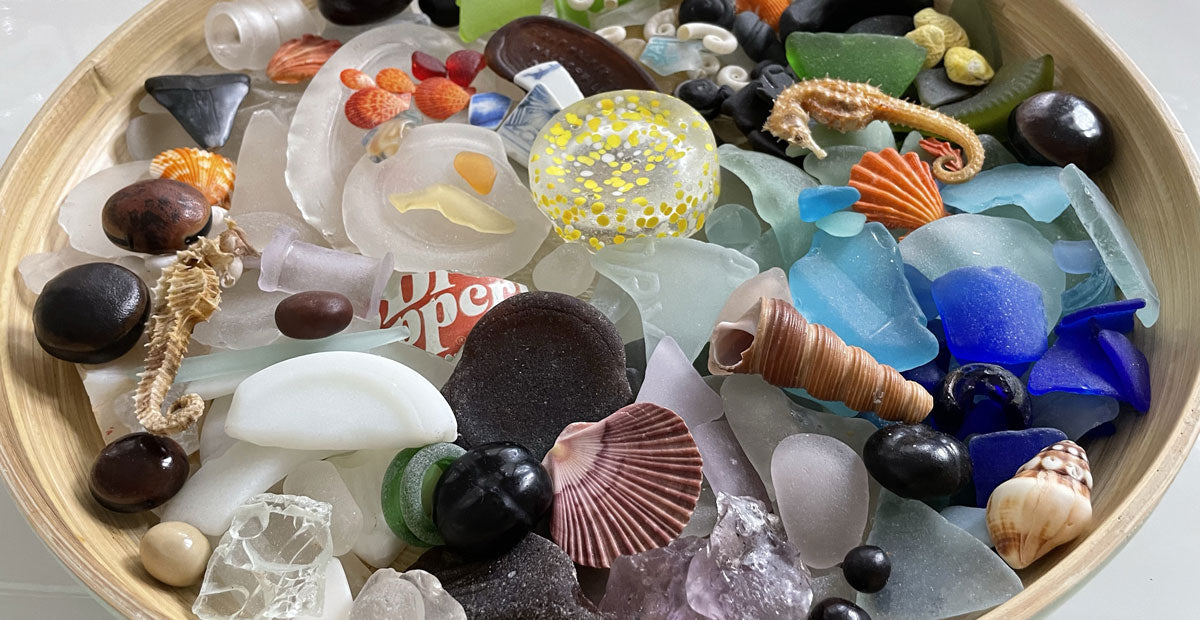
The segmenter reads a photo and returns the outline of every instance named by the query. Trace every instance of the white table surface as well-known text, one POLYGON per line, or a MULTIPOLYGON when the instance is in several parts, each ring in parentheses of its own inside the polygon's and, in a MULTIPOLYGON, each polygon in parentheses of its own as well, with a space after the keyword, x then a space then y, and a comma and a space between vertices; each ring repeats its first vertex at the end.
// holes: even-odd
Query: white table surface
MULTIPOLYGON (((1195 525, 1200 499, 1200 458, 1194 451, 1155 512, 1125 547, 1085 585, 1044 617, 1050 620, 1091 620, 1178 617, 1186 594, 1196 586, 1196 559, 1200 557, 1200 532, 1195 525)), ((0 0, 0 144, 0 157, 6 157, 29 121, 56 87, 81 60, 112 31, 145 4, 148 0, 0 0)), ((1076 0, 1118 43, 1156 84, 1192 139, 1200 135, 1200 111, 1191 100, 1200 98, 1200 81, 1196 80, 1195 59, 1200 53, 1200 39, 1195 36, 1195 24, 1200 23, 1200 4, 1192 0, 1076 0)), ((0 484, 0 617, 9 620, 72 618, 82 620, 110 617, 109 612, 49 553, 12 502, 7 487, 0 484)))

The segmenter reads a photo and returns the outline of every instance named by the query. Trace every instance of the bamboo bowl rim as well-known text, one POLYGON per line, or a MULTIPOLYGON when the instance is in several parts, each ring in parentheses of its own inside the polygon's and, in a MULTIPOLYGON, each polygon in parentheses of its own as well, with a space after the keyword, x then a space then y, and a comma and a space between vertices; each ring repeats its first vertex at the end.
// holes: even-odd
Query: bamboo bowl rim
MULTIPOLYGON (((39 389, 80 389, 70 364, 49 359, 39 350, 30 350, 32 340, 28 319, 31 296, 16 273, 16 264, 28 250, 62 246, 65 235, 32 229, 11 215, 0 220, 9 242, 33 238, 41 241, 8 244, 0 253, 8 276, 0 287, 0 298, 22 307, 6 311, 5 328, 0 334, 0 470, 16 502, 42 540, 73 573, 117 611, 129 617, 147 617, 167 607, 150 604, 148 597, 121 587, 109 576, 115 569, 82 552, 93 541, 76 537, 59 507, 58 494, 77 501, 78 489, 43 488, 33 470, 31 451, 13 437, 30 431, 10 383, 16 363, 38 360, 29 382, 40 382, 39 389)), ((198 26, 185 21, 205 12, 211 1, 154 0, 112 33, 64 80, 30 123, 0 170, 0 206, 28 209, 27 202, 56 200, 81 177, 89 164, 107 154, 104 147, 94 145, 54 161, 59 167, 34 180, 26 177, 39 170, 23 153, 53 150, 60 135, 54 123, 85 123, 87 118, 69 118, 71 111, 95 112, 78 101, 80 88, 96 97, 111 96, 110 85, 122 96, 119 61, 131 59, 126 38, 151 32, 149 23, 166 33, 158 43, 167 46, 154 61, 170 57, 197 60, 194 37, 198 26), (66 175, 68 179, 49 180, 53 172, 66 175)), ((1110 559, 1148 517, 1184 462, 1200 429, 1200 369, 1199 365, 1182 377, 1186 404, 1166 434, 1170 437, 1155 449, 1146 469, 1110 512, 1084 537, 1056 553, 1054 564, 1036 574, 1020 594, 983 615, 992 619, 1026 618, 1054 604, 1110 559)), ((1153 87, 1122 51, 1070 0, 987 0, 997 16, 1010 5, 1040 3, 1039 7, 1076 21, 1084 44, 1103 46, 1116 66, 1111 75, 1115 82, 1130 80, 1144 98, 1146 122, 1164 127, 1170 135, 1162 147, 1180 156, 1176 170, 1170 171, 1177 193, 1191 198, 1188 205, 1200 210, 1200 167, 1181 127, 1153 87)), ((137 527, 138 521, 115 521, 93 516, 110 530, 137 527)), ((115 104, 132 114, 137 99, 115 104)), ((1146 416, 1166 416, 1160 406, 1146 416)), ((105 543, 120 547, 119 535, 105 543)), ((110 138, 118 132, 109 127, 110 138)))

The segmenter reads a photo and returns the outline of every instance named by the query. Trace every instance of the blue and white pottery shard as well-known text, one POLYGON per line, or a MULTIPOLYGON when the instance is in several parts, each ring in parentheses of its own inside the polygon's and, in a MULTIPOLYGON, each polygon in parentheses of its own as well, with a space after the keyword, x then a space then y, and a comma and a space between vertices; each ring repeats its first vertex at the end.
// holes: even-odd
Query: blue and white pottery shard
POLYGON ((582 99, 583 95, 570 73, 557 61, 548 61, 525 69, 517 73, 513 79, 516 84, 527 91, 532 91, 536 85, 541 84, 547 88, 560 108, 564 108, 582 99))
POLYGON ((512 103, 512 99, 502 94, 493 92, 475 93, 471 96, 468 109, 468 122, 472 125, 493 130, 499 127, 512 103))
POLYGON ((504 121, 497 131, 503 140, 510 158, 523 164, 528 161, 530 149, 540 130, 560 109, 548 88, 544 84, 538 83, 533 88, 504 121))

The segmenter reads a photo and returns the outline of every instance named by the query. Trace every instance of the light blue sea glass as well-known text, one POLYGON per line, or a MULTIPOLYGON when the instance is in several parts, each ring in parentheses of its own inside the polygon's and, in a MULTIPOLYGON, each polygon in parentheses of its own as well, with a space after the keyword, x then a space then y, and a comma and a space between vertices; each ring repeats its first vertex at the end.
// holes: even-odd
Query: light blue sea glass
POLYGON ((937 307, 932 295, 932 282, 927 278, 917 269, 911 265, 905 264, 904 269, 910 288, 928 322, 928 321, 940 316, 937 307))
POLYGON ((1064 291, 1062 295, 1063 314, 1065 315, 1078 310, 1116 300, 1115 283, 1111 274, 1103 262, 1099 262, 1087 278, 1064 291))
POLYGON ((810 154, 805 157, 804 168, 806 172, 819 180, 822 184, 834 186, 848 185, 852 167, 860 161, 865 153, 873 151, 869 148, 855 145, 826 147, 827 156, 822 159, 810 154))
POLYGON ((1061 169, 1053 166, 1028 166, 1021 164, 1009 164, 981 172, 966 183, 947 185, 941 189, 943 200, 947 205, 968 213, 979 213, 992 207, 1015 203, 1025 209, 1035 221, 1052 222, 1071 204, 1058 179, 1061 169))
MULTIPOLYGON (((816 143, 824 147, 827 151, 831 147, 851 145, 863 147, 869 150, 878 151, 888 148, 895 148, 896 144, 894 135, 891 126, 883 121, 873 121, 861 130, 842 132, 814 121, 810 125, 810 130, 816 143)), ((810 153, 808 149, 802 147, 789 145, 786 149, 786 155, 790 157, 798 157, 810 153)))
POLYGON ((647 237, 607 246, 592 256, 592 264, 598 272, 618 285, 633 299, 640 313, 648 360, 662 337, 671 335, 689 360, 695 359, 708 340, 720 310, 738 285, 759 273, 759 267, 755 262, 737 251, 693 239, 668 237, 659 239, 647 237))
POLYGON ((800 192, 798 199, 800 218, 806 222, 816 222, 829 215, 849 208, 861 198, 858 190, 852 187, 821 185, 816 187, 806 189, 800 192))
POLYGON ((1047 330, 1055 325, 1061 313, 1062 303, 1061 295, 1065 287, 1065 275, 1055 264, 1050 243, 1031 225, 1017 220, 970 214, 960 214, 938 219, 911 232, 898 244, 904 261, 917 269, 926 277, 933 280, 956 268, 966 266, 1001 266, 1009 268, 1023 278, 1037 285, 1041 289, 1046 317, 1047 330))
POLYGON ((699 69, 703 63, 702 51, 704 46, 700 40, 682 40, 672 37, 651 37, 647 42, 639 58, 640 62, 659 75, 665 76, 684 71, 699 69))
POLYGON ((1080 221, 1091 237, 1117 285, 1126 298, 1143 298, 1147 304, 1136 315, 1147 328, 1151 326, 1158 320, 1160 305, 1159 295, 1141 251, 1120 216, 1098 186, 1073 163, 1062 170, 1060 180, 1080 221))
POLYGON ((708 241, 729 248, 740 249, 752 243, 762 235, 762 231, 760 221, 753 211, 744 206, 736 204, 725 204, 714 209, 705 220, 704 232, 708 241))
POLYGON ((852 237, 859 234, 863 229, 866 223, 866 218, 864 214, 852 211, 840 211, 825 216, 816 222, 818 229, 834 237, 852 237))
POLYGON ((821 231, 816 235, 809 253, 793 265, 788 275, 796 307, 807 320, 828 326, 848 344, 865 349, 881 363, 906 371, 934 359, 938 352, 938 341, 925 327, 926 319, 909 287, 898 246, 883 224, 869 223, 858 236, 838 239, 821 231))
POLYGON ((1094 243, 1089 240, 1076 241, 1060 240, 1053 243, 1052 249, 1056 264, 1067 274, 1089 274, 1095 270, 1096 266, 1103 261, 1094 243))
POLYGON ((729 144, 719 147, 718 153, 721 166, 741 179, 751 189, 757 214, 775 230, 784 262, 789 265, 807 252, 816 228, 813 224, 801 220, 797 212, 797 200, 801 191, 818 185, 817 181, 799 168, 772 155, 745 150, 729 144))

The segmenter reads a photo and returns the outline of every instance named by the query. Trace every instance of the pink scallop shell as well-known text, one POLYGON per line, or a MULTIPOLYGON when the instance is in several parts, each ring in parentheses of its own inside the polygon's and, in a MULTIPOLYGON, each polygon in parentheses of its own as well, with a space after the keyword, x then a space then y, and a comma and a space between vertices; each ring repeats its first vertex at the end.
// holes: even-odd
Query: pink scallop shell
POLYGON ((680 535, 691 516, 700 495, 702 459, 695 443, 683 420, 669 409, 649 403, 637 403, 623 408, 597 423, 572 423, 561 434, 543 461, 553 480, 555 495, 551 526, 552 537, 576 563, 594 567, 609 567, 615 558, 665 546, 680 535))

